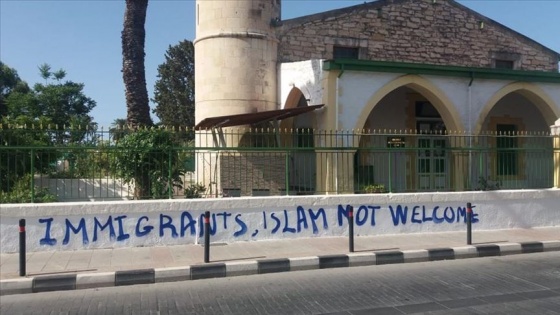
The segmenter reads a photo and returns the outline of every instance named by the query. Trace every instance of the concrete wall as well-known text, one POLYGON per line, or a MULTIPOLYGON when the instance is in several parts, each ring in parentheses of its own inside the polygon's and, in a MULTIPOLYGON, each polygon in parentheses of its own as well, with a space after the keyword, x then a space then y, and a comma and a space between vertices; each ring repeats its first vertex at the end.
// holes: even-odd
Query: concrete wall
POLYGON ((18 244, 18 220, 24 218, 27 222, 27 246, 29 251, 72 250, 91 248, 111 248, 137 246, 160 246, 198 243, 200 239, 200 217, 206 209, 212 212, 211 224, 213 229, 212 242, 230 242, 309 237, 323 237, 347 235, 347 207, 351 204, 355 208, 356 235, 376 235, 406 233, 457 231, 465 230, 465 207, 467 202, 473 202, 474 220, 473 230, 483 230, 517 228, 529 228, 560 225, 560 210, 558 206, 560 189, 536 190, 419 194, 398 194, 315 196, 218 199, 140 201, 50 204, 24 204, 0 205, 0 247, 2 253, 16 252, 18 244))
POLYGON ((128 200, 133 198, 134 194, 134 189, 133 185, 128 185, 117 179, 110 178, 88 179, 75 179, 71 178, 65 179, 52 179, 45 177, 35 177, 35 185, 41 187, 47 188, 51 194, 55 194, 58 202, 71 201, 109 201, 128 200))

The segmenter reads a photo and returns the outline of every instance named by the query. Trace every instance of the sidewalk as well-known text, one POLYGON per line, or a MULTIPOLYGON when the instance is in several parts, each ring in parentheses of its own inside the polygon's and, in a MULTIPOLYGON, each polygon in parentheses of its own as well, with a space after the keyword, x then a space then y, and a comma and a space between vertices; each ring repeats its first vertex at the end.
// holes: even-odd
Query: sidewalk
POLYGON ((197 245, 187 245, 160 247, 143 247, 70 251, 33 252, 27 254, 27 277, 19 277, 19 253, 0 254, 0 295, 17 293, 86 288, 127 284, 161 282, 236 275, 360 265, 368 265, 476 257, 547 251, 560 251, 560 227, 487 231, 473 231, 473 246, 466 246, 466 232, 427 233, 365 237, 355 236, 355 253, 349 253, 349 237, 326 237, 250 242, 241 242, 229 244, 210 244, 210 264, 204 264, 204 247, 197 245), (60 279, 65 279, 66 286, 60 286, 60 279), (39 289, 42 284, 47 288, 39 289))

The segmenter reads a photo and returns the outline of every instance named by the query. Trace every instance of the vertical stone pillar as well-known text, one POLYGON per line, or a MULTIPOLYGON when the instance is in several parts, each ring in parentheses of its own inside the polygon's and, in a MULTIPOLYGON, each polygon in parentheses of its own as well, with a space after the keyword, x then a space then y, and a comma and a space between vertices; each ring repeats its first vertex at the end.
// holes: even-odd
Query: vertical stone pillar
POLYGON ((471 175, 469 172, 469 166, 471 163, 471 156, 463 150, 469 147, 469 137, 473 138, 475 137, 460 135, 462 134, 453 133, 448 136, 450 147, 464 149, 462 150, 454 150, 449 152, 448 159, 450 164, 451 176, 451 190, 456 191, 463 191, 470 186, 471 180, 471 175))
POLYGON ((334 195, 332 194, 354 194, 354 158, 355 150, 348 151, 336 150, 316 150, 317 162, 317 192, 320 194, 334 195))
POLYGON ((315 150, 317 163, 316 164, 316 172, 317 176, 316 181, 316 191, 320 194, 354 194, 354 156, 357 150, 353 149, 343 150, 330 149, 326 147, 322 149, 315 150))
POLYGON ((316 192, 319 194, 332 194, 335 189, 333 183, 333 171, 331 156, 332 158, 332 151, 328 150, 315 150, 317 160, 316 167, 316 192))
POLYGON ((553 187, 556 188, 560 188, 560 119, 557 119, 555 124, 551 126, 551 134, 553 137, 553 154, 554 166, 553 170, 554 174, 554 178, 553 187))

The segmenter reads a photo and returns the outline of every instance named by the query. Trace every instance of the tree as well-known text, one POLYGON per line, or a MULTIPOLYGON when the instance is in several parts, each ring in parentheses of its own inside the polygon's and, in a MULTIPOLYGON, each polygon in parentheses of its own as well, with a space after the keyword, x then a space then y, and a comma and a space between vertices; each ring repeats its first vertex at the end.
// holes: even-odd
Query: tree
MULTIPOLYGON (((39 67, 40 74, 45 80, 45 84, 38 83, 34 85, 32 90, 23 88, 18 89, 11 91, 6 99, 7 108, 6 111, 6 117, 10 123, 21 124, 36 124, 40 121, 54 126, 58 125, 58 129, 64 129, 64 126, 92 126, 92 117, 88 114, 96 105, 95 101, 84 94, 84 84, 70 81, 61 82, 65 78, 66 72, 61 69, 55 72, 51 72, 49 64, 44 64, 39 67), (56 80, 49 83, 49 79, 56 80)), ((56 139, 55 143, 61 144, 67 142, 80 142, 82 139, 73 138, 69 135, 62 135, 56 139)))
MULTIPOLYGON (((22 111, 21 105, 27 106, 27 113, 33 112, 38 117, 44 116, 49 118, 51 122, 57 130, 53 134, 54 144, 75 143, 82 141, 85 135, 85 130, 81 132, 77 131, 68 131, 66 127, 73 126, 82 126, 83 127, 92 125, 93 120, 89 113, 97 104, 94 100, 86 96, 83 92, 84 84, 70 81, 62 82, 67 72, 61 69, 55 72, 51 72, 49 65, 45 64, 39 67, 41 75, 45 80, 45 84, 36 83, 33 89, 35 102, 25 102, 19 106, 12 106, 12 111, 18 110, 20 114, 26 113, 22 111), (49 79, 53 79, 56 81, 49 84, 49 79)), ((15 100, 11 100, 10 104, 15 105, 15 100)))
MULTIPOLYGON (((162 124, 166 126, 183 127, 188 127, 193 128, 195 123, 195 99, 194 94, 195 90, 194 71, 194 48, 193 43, 187 40, 183 40, 174 46, 170 45, 165 55, 165 62, 158 66, 158 79, 155 84, 153 101, 157 104, 153 111, 159 118, 162 124)), ((194 135, 191 131, 189 135, 189 139, 193 139, 194 135)))
POLYGON ((174 144, 173 135, 170 131, 159 129, 142 129, 130 132, 117 142, 116 146, 115 155, 111 162, 112 164, 111 169, 115 170, 117 176, 122 179, 127 184, 134 183, 134 195, 136 199, 148 199, 152 198, 157 199, 166 198, 174 187, 182 188, 182 179, 183 171, 178 162, 178 154, 173 150, 174 144))
POLYGON ((15 69, 11 68, 2 62, 0 60, 0 118, 7 115, 7 106, 6 101, 10 94, 15 93, 22 93, 24 94, 29 93, 30 89, 25 81, 21 80, 15 69))
POLYGON ((109 129, 109 132, 111 136, 113 141, 117 143, 127 134, 128 134, 130 130, 128 129, 127 120, 122 118, 118 118, 114 120, 109 129))
POLYGON ((126 0, 126 7, 124 19, 124 25, 122 33, 123 74, 123 78, 125 89, 127 108, 127 121, 132 127, 149 126, 154 125, 150 115, 149 100, 146 86, 145 69, 145 23, 148 0, 126 0))
MULTIPOLYGON (((0 124, 0 146, 4 147, 0 152, 0 203, 12 202, 45 201, 55 201, 54 196, 50 195, 45 189, 34 187, 36 192, 32 193, 34 173, 51 173, 56 162, 63 156, 60 150, 53 149, 54 144, 80 144, 86 140, 95 141, 92 131, 92 119, 88 114, 95 105, 95 101, 84 95, 83 90, 84 85, 70 81, 62 82, 66 75, 64 69, 53 72, 48 64, 39 65, 39 71, 46 83, 36 84, 32 89, 23 81, 19 77, 14 69, 0 63, 0 124), (69 129, 64 129, 64 126, 81 126, 83 128, 69 129), (52 129, 57 123, 59 127, 54 130, 48 130, 50 124, 52 129), (27 128, 14 128, 13 126, 27 126, 27 128), (51 84, 50 79, 55 80, 51 84), (37 127, 42 125, 44 129, 37 127)), ((80 157, 71 150, 66 152, 66 159, 75 162, 80 157)), ((83 166, 88 166, 92 163, 85 162, 83 166)))

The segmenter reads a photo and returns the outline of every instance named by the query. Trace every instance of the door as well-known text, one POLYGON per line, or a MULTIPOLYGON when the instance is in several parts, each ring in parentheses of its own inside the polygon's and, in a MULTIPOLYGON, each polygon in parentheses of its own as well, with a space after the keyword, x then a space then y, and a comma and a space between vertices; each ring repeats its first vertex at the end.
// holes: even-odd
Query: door
POLYGON ((420 137, 418 141, 417 168, 417 176, 418 190, 423 191, 436 191, 447 190, 449 177, 447 171, 448 167, 447 162, 446 139, 439 137, 420 137))

